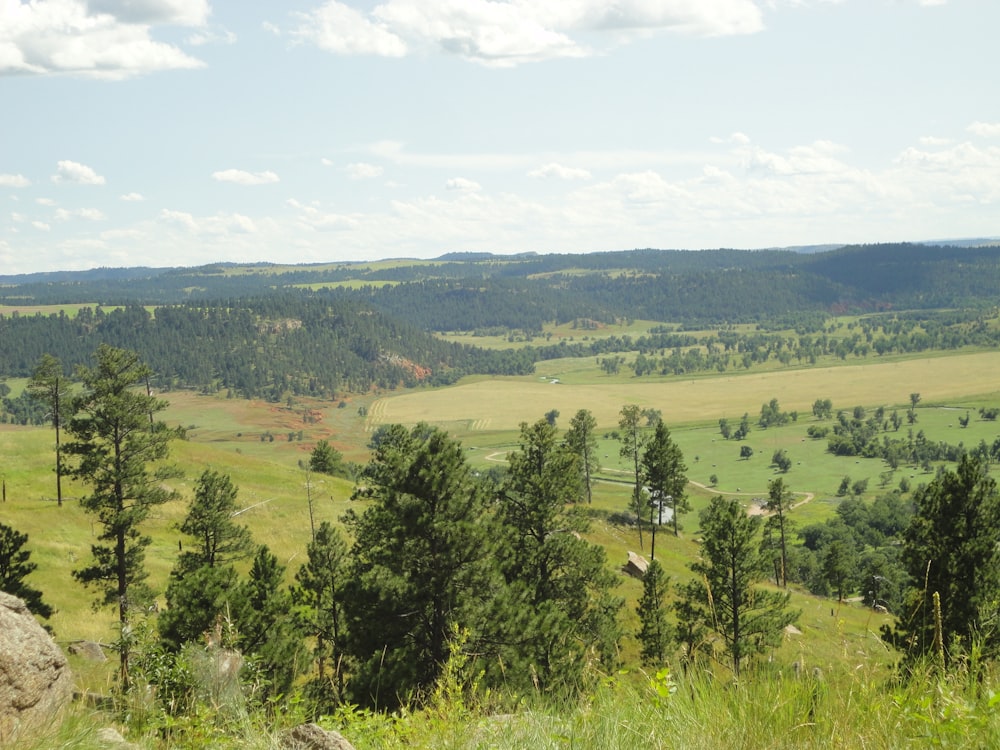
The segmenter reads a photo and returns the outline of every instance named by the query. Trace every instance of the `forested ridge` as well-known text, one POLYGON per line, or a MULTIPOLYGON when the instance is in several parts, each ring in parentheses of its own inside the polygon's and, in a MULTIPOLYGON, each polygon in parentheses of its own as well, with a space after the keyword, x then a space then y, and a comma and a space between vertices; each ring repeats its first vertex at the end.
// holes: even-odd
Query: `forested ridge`
POLYGON ((636 375, 672 375, 752 367, 771 360, 802 365, 824 355, 860 357, 1000 344, 1000 334, 992 323, 1000 280, 1000 248, 889 244, 847 247, 807 255, 784 250, 632 251, 571 255, 452 255, 433 261, 394 261, 298 266, 218 264, 188 269, 102 269, 0 278, 0 303, 8 305, 86 304, 79 313, 0 314, 0 377, 25 377, 44 352, 55 354, 68 369, 83 363, 99 342, 137 350, 157 373, 158 387, 191 387, 280 400, 287 394, 333 398, 342 392, 452 382, 466 374, 527 374, 536 361, 566 356, 603 358, 609 372, 629 366, 636 375), (501 333, 522 336, 530 345, 504 353, 444 342, 429 333, 455 331, 501 333), (636 339, 626 335, 588 339, 585 330, 637 319, 671 322, 636 339), (861 321, 856 332, 834 336, 825 328, 828 315, 847 312, 880 314, 861 321), (555 343, 541 340, 545 324, 579 324, 581 336, 555 343), (731 325, 755 323, 756 333, 736 335, 731 325), (714 329, 715 334, 694 336, 684 331, 714 329), (960 309, 949 317, 941 308, 960 309))
POLYGON ((55 354, 68 369, 86 362, 97 343, 137 350, 155 371, 156 384, 162 388, 193 386, 209 389, 230 389, 240 396, 282 398, 285 393, 332 398, 345 391, 362 392, 374 387, 412 386, 424 380, 442 383, 470 372, 519 374, 528 371, 531 363, 516 353, 505 354, 442 341, 406 324, 351 302, 303 293, 283 293, 266 297, 231 300, 208 305, 190 304, 157 307, 154 314, 136 304, 106 311, 85 307, 75 315, 0 316, 0 376, 28 376, 43 353, 55 354))

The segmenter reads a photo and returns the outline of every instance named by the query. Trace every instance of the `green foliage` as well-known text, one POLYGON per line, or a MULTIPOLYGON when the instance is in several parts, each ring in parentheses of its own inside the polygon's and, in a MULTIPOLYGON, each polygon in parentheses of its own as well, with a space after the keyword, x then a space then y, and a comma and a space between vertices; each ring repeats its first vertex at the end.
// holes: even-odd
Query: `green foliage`
POLYGON ((772 398, 769 403, 762 405, 758 424, 763 429, 770 427, 780 426, 786 424, 791 418, 789 413, 781 411, 777 398, 772 398))
POLYGON ((968 650, 976 637, 987 654, 996 652, 998 633, 994 623, 1000 598, 1000 496, 995 483, 979 460, 966 455, 954 471, 943 471, 929 484, 914 492, 915 515, 905 533, 902 560, 914 583, 906 598, 906 615, 899 620, 890 640, 911 655, 927 655, 934 649, 935 639, 946 648, 946 659, 950 661, 954 652, 968 650), (940 595, 940 612, 934 613, 931 602, 935 594, 940 595))
POLYGON ((329 475, 346 477, 349 473, 347 468, 343 461, 343 456, 326 440, 319 440, 310 455, 309 467, 312 471, 329 475))
POLYGON ((764 590, 757 585, 767 571, 767 561, 761 553, 758 533, 761 521, 759 517, 747 515, 736 501, 715 496, 701 515, 703 539, 701 560, 690 565, 691 570, 702 579, 683 589, 687 609, 720 637, 734 675, 739 677, 743 663, 747 658, 774 648, 780 643, 784 628, 798 619, 799 612, 786 609, 790 595, 764 590))
POLYGON ((145 384, 151 373, 134 352, 114 348, 101 344, 95 355, 95 368, 82 367, 77 371, 84 390, 73 406, 74 415, 67 428, 74 441, 66 445, 66 451, 78 459, 71 475, 90 486, 91 493, 80 500, 82 507, 96 517, 101 526, 98 542, 92 545, 93 564, 74 571, 74 577, 84 584, 96 586, 101 592, 100 604, 117 604, 122 637, 120 678, 123 688, 128 688, 128 628, 132 609, 149 598, 145 585, 144 550, 152 541, 139 530, 154 507, 174 497, 151 469, 150 464, 167 457, 169 440, 177 435, 152 416, 166 407, 166 402, 136 389, 139 384, 145 384))
POLYGON ((348 687, 354 699, 366 705, 391 706, 418 696, 435 682, 447 657, 453 625, 466 626, 477 616, 484 599, 490 595, 483 563, 487 550, 483 517, 485 499, 479 485, 474 482, 461 445, 441 430, 421 424, 409 430, 397 424, 382 432, 370 462, 362 472, 357 497, 372 501, 360 515, 350 511, 345 520, 355 539, 351 554, 353 564, 346 598, 350 601, 347 647, 357 667, 348 687))
MULTIPOLYGON (((498 500, 496 510, 497 556, 506 586, 494 606, 496 614, 491 620, 498 632, 491 638, 503 644, 498 654, 506 668, 506 680, 519 690, 529 689, 532 683, 544 692, 576 691, 581 687, 588 658, 592 650, 605 665, 615 661, 620 632, 616 616, 623 602, 610 594, 618 580, 607 568, 604 549, 581 538, 588 521, 572 504, 579 497, 581 476, 577 456, 556 439, 555 429, 543 419, 531 425, 522 425, 519 451, 509 454, 509 471, 498 500)), ((496 662, 486 668, 494 670, 496 662)))
POLYGON ((11 527, 0 523, 0 590, 23 600, 30 611, 37 616, 47 619, 54 613, 52 607, 42 600, 42 592, 36 589, 25 580, 38 566, 30 560, 31 552, 23 547, 28 540, 28 535, 20 533, 11 527))
POLYGON ((641 457, 646 435, 641 426, 643 410, 637 404, 629 404, 622 407, 619 416, 619 432, 621 443, 619 455, 628 462, 632 471, 634 480, 632 497, 629 511, 636 516, 639 535, 640 547, 642 547, 642 520, 644 516, 643 497, 641 482, 641 457))
POLYGON ((61 362, 48 353, 42 355, 32 374, 31 378, 25 390, 30 397, 42 403, 47 410, 48 420, 55 430, 55 464, 57 503, 62 506, 62 478, 64 471, 62 457, 61 430, 72 414, 72 390, 70 380, 65 376, 61 362))
POLYGON ((304 632, 315 640, 313 659, 316 665, 316 674, 311 695, 317 709, 326 713, 343 700, 345 692, 345 673, 348 667, 344 662, 347 650, 346 614, 349 568, 348 545, 338 528, 325 521, 320 524, 315 537, 307 547, 308 561, 299 568, 296 577, 297 586, 293 589, 292 594, 304 632), (332 676, 327 674, 328 666, 332 671, 332 676))
POLYGON ((291 596, 282 583, 285 569, 265 545, 261 545, 255 555, 247 580, 242 583, 235 599, 238 605, 234 619, 237 632, 234 644, 246 658, 251 675, 251 698, 263 704, 277 702, 287 698, 294 679, 303 671, 305 656, 301 633, 293 613, 291 596))
POLYGON ((775 577, 777 584, 783 587, 787 586, 789 564, 788 559, 788 540, 792 525, 787 515, 792 508, 793 497, 790 490, 785 484, 783 478, 777 478, 770 481, 768 485, 768 498, 763 508, 769 513, 764 525, 765 537, 776 540, 777 544, 765 544, 765 554, 772 559, 776 573, 775 577), (779 552, 776 558, 771 554, 775 551, 779 552))
POLYGON ((637 606, 637 612, 641 625, 638 635, 642 663, 647 666, 655 666, 665 664, 669 652, 669 648, 674 640, 674 632, 667 618, 665 598, 669 588, 669 580, 659 562, 655 559, 650 562, 643 580, 643 593, 637 606))
POLYGON ((565 435, 565 442, 578 457, 584 473, 584 487, 588 504, 593 502, 592 492, 595 475, 601 470, 597 454, 596 419, 587 409, 580 409, 571 419, 570 426, 565 435))
POLYGON ((207 468, 199 478, 196 484, 194 497, 186 517, 180 527, 181 532, 193 538, 196 549, 182 553, 177 564, 180 570, 192 570, 202 566, 215 567, 250 556, 254 551, 253 541, 248 528, 232 520, 239 510, 236 501, 238 490, 229 476, 207 468))
POLYGON ((687 468, 683 461, 683 453, 671 437, 670 432, 663 421, 658 421, 652 436, 647 440, 642 454, 640 478, 649 492, 651 502, 664 504, 673 510, 672 522, 674 535, 678 535, 680 513, 689 512, 691 507, 686 495, 687 478, 686 473, 687 468))
POLYGON ((173 571, 165 593, 167 606, 157 620, 158 631, 165 647, 176 652, 187 643, 198 643, 217 629, 232 613, 240 610, 241 585, 236 571, 229 565, 188 567, 179 565, 173 571))

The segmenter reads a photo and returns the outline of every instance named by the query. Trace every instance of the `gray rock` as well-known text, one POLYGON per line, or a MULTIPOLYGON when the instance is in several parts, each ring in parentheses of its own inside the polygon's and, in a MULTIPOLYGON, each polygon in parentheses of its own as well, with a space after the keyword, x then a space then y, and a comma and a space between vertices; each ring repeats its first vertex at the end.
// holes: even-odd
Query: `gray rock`
POLYGON ((286 732, 282 738, 282 746, 288 750, 355 750, 350 742, 337 732, 333 730, 325 730, 313 723, 308 723, 296 727, 286 732))
POLYGON ((67 647, 67 651, 71 654, 80 656, 90 661, 101 662, 107 661, 107 658, 100 644, 92 641, 77 641, 72 643, 67 647))
POLYGON ((72 678, 65 656, 48 633, 39 624, 21 600, 0 591, 0 745, 51 724, 60 710, 70 701, 72 694, 72 678))
POLYGON ((99 743, 110 750, 133 750, 139 747, 134 744, 129 742, 122 736, 118 730, 112 727, 106 727, 98 730, 96 736, 99 743))

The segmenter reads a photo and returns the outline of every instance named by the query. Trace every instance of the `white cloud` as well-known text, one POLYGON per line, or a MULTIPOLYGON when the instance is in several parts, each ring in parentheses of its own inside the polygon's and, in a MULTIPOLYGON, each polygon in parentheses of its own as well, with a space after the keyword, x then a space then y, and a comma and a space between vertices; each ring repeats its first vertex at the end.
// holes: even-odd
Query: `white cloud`
POLYGON ((144 196, 137 192, 129 192, 131 193, 122 194, 119 199, 126 202, 140 202, 145 200, 144 196))
POLYGON ((988 138, 995 138, 1000 137, 1000 122, 996 123, 987 123, 976 121, 966 129, 970 132, 981 137, 988 138))
POLYGON ((481 185, 474 181, 461 177, 457 177, 446 180, 445 187, 446 189, 452 191, 476 192, 481 190, 481 185))
POLYGON ((106 181, 104 177, 98 174, 90 167, 74 161, 65 160, 57 162, 57 173, 52 176, 52 181, 56 183, 73 183, 85 185, 103 185, 106 181))
POLYGON ((30 180, 20 174, 0 174, 0 187, 9 187, 18 188, 25 187, 31 184, 30 180))
POLYGON ((212 173, 212 177, 216 180, 222 182, 228 182, 243 185, 251 186, 275 183, 280 181, 279 176, 272 171, 266 171, 254 173, 242 170, 232 169, 217 171, 212 173))
POLYGON ((318 204, 304 204, 291 198, 287 204, 297 211, 295 220, 298 226, 316 231, 338 231, 357 230, 361 225, 361 221, 356 217, 340 213, 324 211, 318 204))
POLYGON ((187 55, 175 46, 153 40, 150 33, 152 24, 200 25, 208 15, 208 0, 89 0, 35 0, 26 3, 19 0, 0 0, 0 74, 74 74, 100 78, 119 79, 151 71, 200 67, 203 63, 187 55))
POLYGON ((381 176, 383 172, 383 167, 367 163, 351 163, 345 168, 350 178, 355 180, 362 179, 369 179, 381 176))
POLYGON ((101 221, 107 218, 103 212, 97 209, 89 208, 85 208, 70 210, 59 208, 55 213, 55 218, 60 221, 66 221, 73 218, 80 218, 91 221, 101 221))
POLYGON ((946 146, 952 143, 952 139, 932 136, 927 136, 919 138, 919 142, 922 146, 931 147, 937 147, 946 146))
POLYGON ((299 25, 291 31, 292 35, 334 53, 399 57, 414 51, 437 50, 496 68, 561 57, 578 57, 596 54, 581 37, 603 37, 606 47, 656 32, 672 32, 686 35, 713 36, 756 33, 763 28, 762 10, 754 0, 621 0, 612 4, 604 0, 580 0, 546 3, 535 0, 446 0, 431 3, 424 0, 386 0, 367 13, 335 0, 329 0, 311 13, 294 15, 299 25))
POLYGON ((87 4, 91 11, 109 15, 122 22, 149 25, 163 24, 187 26, 198 26, 205 23, 210 13, 209 0, 88 0, 87 4))
POLYGON ((50 231, 51 228, 49 224, 41 221, 32 221, 31 226, 40 231, 50 231))
POLYGON ((325 157, 320 159, 321 166, 330 167, 335 166, 335 162, 325 157))
POLYGON ((567 167, 553 162, 551 162, 529 172, 527 176, 538 179, 548 179, 553 178, 563 180, 587 180, 591 178, 591 174, 587 169, 567 167))
POLYGON ((364 16, 361 12, 339 2, 329 2, 308 13, 296 13, 295 17, 302 23, 291 32, 293 37, 314 43, 320 48, 337 54, 352 55, 374 55, 388 57, 401 57, 407 53, 407 46, 403 40, 383 25, 364 16))
POLYGON ((219 29, 217 30, 206 30, 198 31, 188 36, 186 41, 189 45, 196 46, 202 46, 212 44, 218 44, 231 45, 236 43, 238 37, 235 33, 225 29, 219 29))
POLYGON ((37 198, 35 202, 39 205, 41 205, 49 207, 53 207, 57 205, 57 203, 54 199, 42 197, 41 198, 37 198))
POLYGON ((237 213, 228 214, 220 213, 213 216, 197 217, 187 212, 165 209, 160 212, 160 217, 164 222, 181 228, 195 235, 223 236, 230 235, 253 234, 258 230, 254 220, 245 215, 237 213))

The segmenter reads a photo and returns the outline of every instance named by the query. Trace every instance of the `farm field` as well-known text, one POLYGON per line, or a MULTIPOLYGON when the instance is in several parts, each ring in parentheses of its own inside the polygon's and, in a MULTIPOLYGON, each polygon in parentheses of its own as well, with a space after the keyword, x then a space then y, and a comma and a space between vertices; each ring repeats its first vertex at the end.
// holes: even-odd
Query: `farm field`
POLYGON ((778 397, 783 409, 808 414, 815 399, 830 398, 837 408, 905 405, 913 392, 921 393, 922 403, 944 405, 997 392, 1000 384, 995 374, 1000 366, 1000 351, 812 368, 693 378, 647 379, 607 377, 604 381, 590 360, 557 360, 539 363, 536 377, 477 379, 446 389, 403 392, 376 399, 368 411, 368 429, 393 422, 412 424, 422 421, 445 427, 454 432, 516 430, 521 422, 532 422, 554 408, 567 418, 581 408, 590 409, 601 428, 616 425, 621 405, 632 403, 660 410, 668 426, 715 421, 722 417, 739 419, 743 413, 759 414, 760 405, 778 397))

